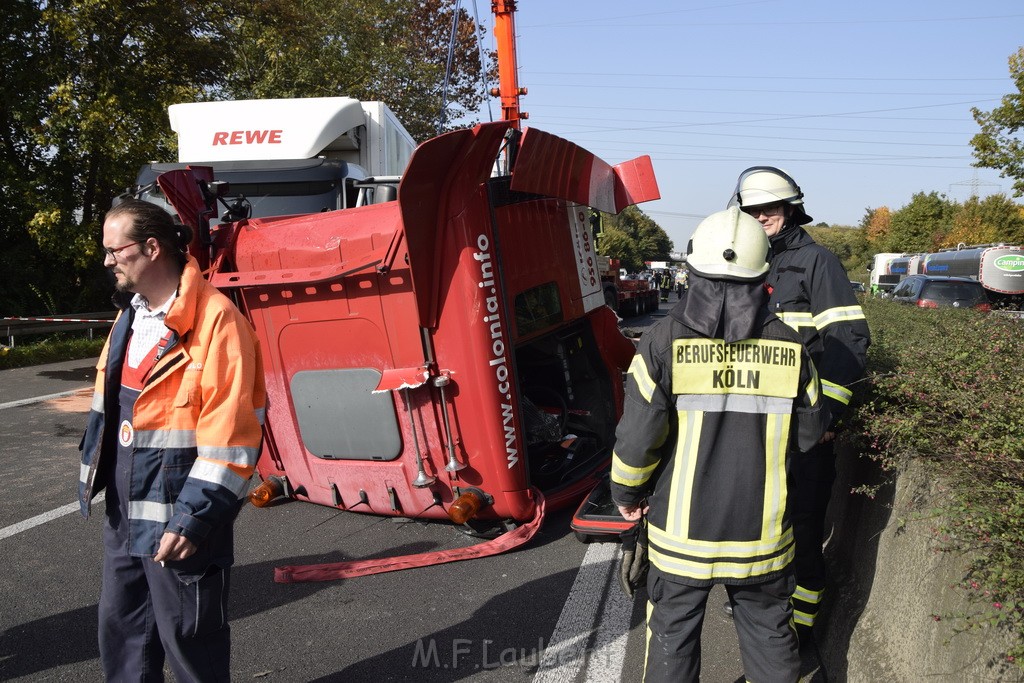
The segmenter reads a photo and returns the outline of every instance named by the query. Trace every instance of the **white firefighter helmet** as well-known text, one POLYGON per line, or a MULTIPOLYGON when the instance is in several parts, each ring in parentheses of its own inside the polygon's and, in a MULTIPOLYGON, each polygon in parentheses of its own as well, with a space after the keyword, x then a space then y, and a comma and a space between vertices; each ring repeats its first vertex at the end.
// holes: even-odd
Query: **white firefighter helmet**
POLYGON ((710 279, 745 281, 755 281, 764 277, 769 268, 769 241, 759 221, 744 213, 736 205, 725 210, 711 214, 698 225, 689 242, 687 253, 687 263, 689 270, 710 279))
POLYGON ((783 202, 794 207, 791 224, 802 225, 812 222, 812 218, 807 215, 803 207, 803 192, 790 175, 777 167, 765 166, 756 166, 747 169, 740 174, 735 191, 729 205, 737 205, 744 209, 783 202))

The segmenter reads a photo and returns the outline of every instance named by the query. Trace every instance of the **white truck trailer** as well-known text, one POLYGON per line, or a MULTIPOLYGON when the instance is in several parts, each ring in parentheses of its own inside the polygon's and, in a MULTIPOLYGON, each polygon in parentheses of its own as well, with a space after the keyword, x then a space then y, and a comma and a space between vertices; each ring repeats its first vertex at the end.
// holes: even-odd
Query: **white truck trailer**
POLYGON ((211 166, 217 179, 230 184, 224 200, 229 204, 242 196, 251 207, 251 217, 301 214, 355 207, 361 204, 393 199, 398 180, 417 144, 384 102, 363 102, 345 97, 203 102, 176 104, 168 108, 171 127, 178 136, 178 162, 146 164, 140 171, 132 195, 170 208, 154 181, 160 173, 189 166, 211 166))

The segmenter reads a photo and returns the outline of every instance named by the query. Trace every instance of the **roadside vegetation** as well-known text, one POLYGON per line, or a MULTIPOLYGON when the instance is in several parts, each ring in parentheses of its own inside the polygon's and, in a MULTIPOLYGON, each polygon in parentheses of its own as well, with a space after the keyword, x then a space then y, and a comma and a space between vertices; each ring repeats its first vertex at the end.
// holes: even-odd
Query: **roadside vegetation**
MULTIPOLYGON (((863 303, 872 333, 866 388, 848 421, 847 438, 853 438, 862 454, 874 460, 888 477, 895 477, 911 460, 926 464, 940 484, 941 500, 934 508, 913 511, 921 520, 932 520, 935 549, 956 555, 963 563, 962 579, 956 588, 966 593, 975 608, 958 614, 935 614, 932 618, 948 622, 953 633, 982 628, 1006 629, 1013 634, 1015 645, 1002 655, 1024 669, 1024 499, 1024 395, 1020 373, 1024 347, 1021 320, 957 309, 923 310, 869 297, 863 303)), ((863 487, 860 492, 872 496, 879 487, 863 487)))
POLYGON ((93 357, 98 357, 104 343, 105 335, 98 335, 92 340, 85 336, 56 335, 32 342, 23 344, 20 340, 14 348, 3 347, 0 351, 0 370, 93 357))

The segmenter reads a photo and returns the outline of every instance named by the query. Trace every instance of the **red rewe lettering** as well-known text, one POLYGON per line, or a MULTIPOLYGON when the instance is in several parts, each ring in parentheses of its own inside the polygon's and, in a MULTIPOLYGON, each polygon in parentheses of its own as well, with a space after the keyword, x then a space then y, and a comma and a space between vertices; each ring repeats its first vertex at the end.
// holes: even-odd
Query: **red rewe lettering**
POLYGON ((213 133, 213 146, 228 145, 277 144, 281 144, 283 130, 279 129, 268 130, 223 131, 213 133))

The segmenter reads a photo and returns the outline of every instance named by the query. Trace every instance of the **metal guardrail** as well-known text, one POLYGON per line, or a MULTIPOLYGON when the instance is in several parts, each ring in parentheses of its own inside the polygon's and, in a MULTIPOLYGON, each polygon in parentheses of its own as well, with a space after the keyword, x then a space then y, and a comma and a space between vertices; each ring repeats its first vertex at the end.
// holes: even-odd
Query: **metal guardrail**
POLYGON ((102 311, 101 312, 66 314, 51 316, 9 317, 0 317, 0 337, 7 337, 8 341, 7 346, 14 348, 16 336, 74 331, 88 330, 90 339, 94 329, 109 327, 116 316, 116 311, 102 311))
POLYGON ((1006 317, 1010 317, 1019 320, 1024 320, 1024 311, 1007 310, 1001 309, 997 309, 992 311, 992 313, 1006 317))

